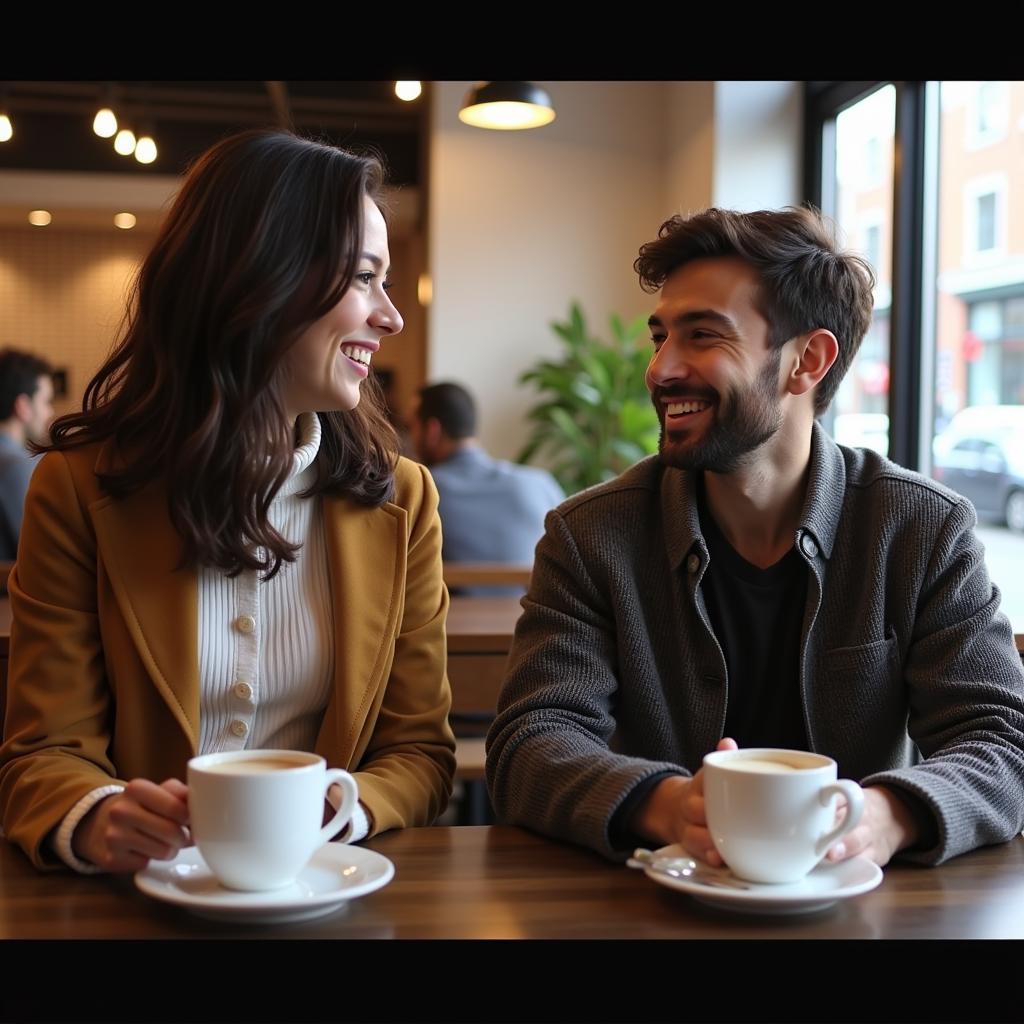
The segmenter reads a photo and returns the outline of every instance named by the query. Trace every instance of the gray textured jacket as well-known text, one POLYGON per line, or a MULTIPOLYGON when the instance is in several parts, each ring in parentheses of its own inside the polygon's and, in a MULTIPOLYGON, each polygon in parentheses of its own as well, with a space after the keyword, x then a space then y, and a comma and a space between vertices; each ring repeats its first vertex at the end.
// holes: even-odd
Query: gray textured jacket
MULTIPOLYGON (((940 485, 866 450, 841 448, 815 424, 808 491, 794 541, 810 572, 800 654, 800 691, 809 747, 837 759, 840 776, 917 793, 936 818, 938 845, 908 856, 932 864, 983 845, 1007 840, 1024 827, 1024 671, 973 529, 977 519, 969 502, 940 485)), ((609 844, 609 823, 615 811, 639 781, 665 770, 694 773, 724 733, 728 687, 725 658, 710 625, 699 587, 710 557, 699 527, 692 473, 665 467, 653 456, 612 481, 572 497, 549 514, 517 628, 497 715, 487 738, 487 779, 495 809, 504 820, 589 846, 613 860, 625 857, 609 844)))

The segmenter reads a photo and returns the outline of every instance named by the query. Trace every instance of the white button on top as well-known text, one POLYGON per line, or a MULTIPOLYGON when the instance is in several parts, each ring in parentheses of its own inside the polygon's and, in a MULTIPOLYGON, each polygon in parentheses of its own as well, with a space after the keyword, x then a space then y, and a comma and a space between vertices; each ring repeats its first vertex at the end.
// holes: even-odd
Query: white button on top
POLYGON ((804 534, 801 541, 801 545, 804 552, 809 558, 816 558, 819 552, 818 546, 813 538, 808 534, 804 534))
POLYGON ((251 615, 243 615, 236 618, 234 624, 236 629, 243 634, 250 634, 254 632, 256 627, 256 621, 251 615))
POLYGON ((689 573, 694 574, 700 569, 700 560, 699 556, 695 554, 691 554, 687 559, 686 565, 689 573))
POLYGON ((248 727, 246 723, 237 719, 230 724, 230 731, 237 737, 244 737, 248 732, 248 727))
POLYGON ((250 700, 253 692, 251 686, 246 682, 239 682, 234 685, 233 691, 236 697, 243 700, 250 700))

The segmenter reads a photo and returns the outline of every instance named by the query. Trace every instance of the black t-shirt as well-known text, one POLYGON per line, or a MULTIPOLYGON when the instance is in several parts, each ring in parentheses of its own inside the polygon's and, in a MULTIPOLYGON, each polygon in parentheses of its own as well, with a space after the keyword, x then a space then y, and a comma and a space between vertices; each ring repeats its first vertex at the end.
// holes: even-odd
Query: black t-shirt
POLYGON ((702 487, 698 487, 698 507, 702 530, 711 558, 700 585, 710 620, 724 653, 728 674, 727 714, 724 734, 736 740, 740 747, 776 747, 804 750, 808 745, 799 689, 800 638, 806 600, 808 568, 795 547, 775 564, 763 570, 742 558, 724 537, 708 511, 702 487))

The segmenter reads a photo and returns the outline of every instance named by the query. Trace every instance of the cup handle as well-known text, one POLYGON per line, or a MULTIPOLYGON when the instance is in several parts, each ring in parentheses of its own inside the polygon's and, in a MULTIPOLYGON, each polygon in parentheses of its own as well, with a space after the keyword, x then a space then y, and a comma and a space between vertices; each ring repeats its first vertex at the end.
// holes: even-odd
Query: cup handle
POLYGON ((328 769, 325 774, 324 797, 332 785, 338 784, 343 792, 343 797, 340 805, 335 814, 320 830, 320 844, 326 843, 337 835, 344 828, 351 818, 358 799, 358 784, 351 774, 341 769, 328 769))
POLYGON ((833 796, 841 794, 846 798, 847 810, 842 822, 833 830, 818 840, 816 847, 818 854, 823 856, 834 842, 857 826, 863 811, 863 790, 856 782, 846 779, 841 779, 822 788, 819 793, 819 799, 822 805, 827 805, 833 796))

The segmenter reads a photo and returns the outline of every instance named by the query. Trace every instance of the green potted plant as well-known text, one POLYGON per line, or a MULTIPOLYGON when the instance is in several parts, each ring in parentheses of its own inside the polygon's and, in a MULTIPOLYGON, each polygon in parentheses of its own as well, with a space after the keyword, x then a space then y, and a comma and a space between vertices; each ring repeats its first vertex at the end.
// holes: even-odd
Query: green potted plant
POLYGON ((568 320, 550 324, 566 347, 561 360, 542 360, 519 377, 520 384, 532 384, 540 394, 540 401, 528 412, 532 432, 517 461, 526 462, 541 453, 568 495, 614 477, 643 457, 658 450, 659 423, 643 378, 650 358, 649 346, 639 344, 648 334, 645 316, 625 325, 618 315, 610 315, 611 339, 609 343, 591 334, 578 303, 571 303, 568 320))

